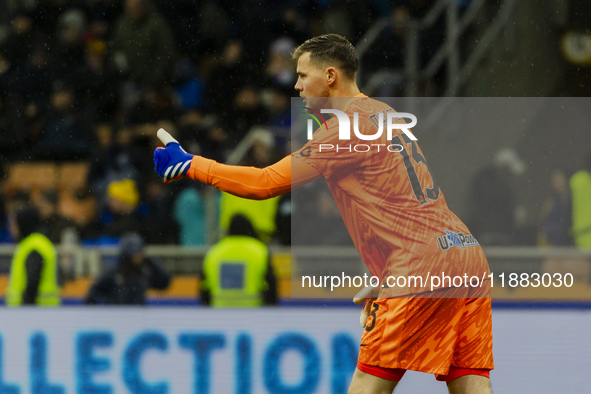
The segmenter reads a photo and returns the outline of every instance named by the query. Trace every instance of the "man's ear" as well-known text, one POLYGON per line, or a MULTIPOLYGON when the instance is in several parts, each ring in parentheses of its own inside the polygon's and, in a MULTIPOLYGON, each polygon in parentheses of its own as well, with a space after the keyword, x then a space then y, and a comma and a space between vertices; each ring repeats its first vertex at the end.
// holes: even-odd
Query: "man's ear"
POLYGON ((326 70, 325 76, 327 80, 327 84, 330 86, 331 86, 336 82, 337 76, 337 72, 335 68, 333 67, 328 67, 326 70))

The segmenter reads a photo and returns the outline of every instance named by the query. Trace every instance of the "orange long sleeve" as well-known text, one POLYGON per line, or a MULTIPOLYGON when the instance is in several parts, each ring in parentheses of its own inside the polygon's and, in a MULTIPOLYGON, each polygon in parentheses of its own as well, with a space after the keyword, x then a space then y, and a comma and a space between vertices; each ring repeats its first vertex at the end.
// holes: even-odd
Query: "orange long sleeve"
POLYGON ((194 156, 187 174, 189 178, 215 187, 222 191, 241 197, 258 200, 271 198, 288 192, 292 189, 317 179, 321 176, 313 167, 296 160, 293 165, 298 167, 293 169, 291 156, 287 156, 273 165, 263 168, 227 165, 199 156, 194 156))

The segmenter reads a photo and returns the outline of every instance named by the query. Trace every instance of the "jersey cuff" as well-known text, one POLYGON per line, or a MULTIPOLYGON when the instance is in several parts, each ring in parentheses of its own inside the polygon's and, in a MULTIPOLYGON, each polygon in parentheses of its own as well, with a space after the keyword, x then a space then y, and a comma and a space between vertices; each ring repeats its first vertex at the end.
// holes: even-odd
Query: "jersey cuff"
POLYGON ((191 161, 190 167, 187 173, 187 175, 190 179, 204 183, 211 186, 211 179, 210 175, 212 166, 215 161, 210 159, 205 158, 201 156, 195 155, 191 161))

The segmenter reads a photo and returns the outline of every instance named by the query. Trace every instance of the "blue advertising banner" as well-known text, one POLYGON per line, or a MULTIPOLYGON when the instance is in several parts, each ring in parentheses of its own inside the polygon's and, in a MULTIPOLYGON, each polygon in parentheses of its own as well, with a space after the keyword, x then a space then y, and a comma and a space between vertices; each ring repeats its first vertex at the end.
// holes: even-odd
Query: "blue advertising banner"
MULTIPOLYGON (((216 310, 205 308, 85 308, 72 307, 51 309, 32 308, 4 309, 0 310, 0 394, 100 394, 291 393, 346 393, 356 363, 361 332, 357 308, 265 308, 253 310, 216 310)), ((497 310, 493 312, 495 369, 491 374, 493 390, 504 393, 573 393, 588 392, 587 371, 591 369, 591 343, 588 339, 588 329, 591 325, 591 311, 551 309, 497 310)), ((432 375, 408 372, 398 386, 397 393, 446 393, 445 384, 436 381, 432 375)))

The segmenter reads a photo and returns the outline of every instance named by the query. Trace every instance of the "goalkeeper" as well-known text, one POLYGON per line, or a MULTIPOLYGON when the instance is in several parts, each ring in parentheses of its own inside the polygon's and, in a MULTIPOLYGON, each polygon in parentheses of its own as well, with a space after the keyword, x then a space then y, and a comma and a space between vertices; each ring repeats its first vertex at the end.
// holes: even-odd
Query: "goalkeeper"
MULTIPOLYGON (((387 141, 384 132, 379 142, 390 145, 393 141, 405 147, 402 152, 393 153, 386 149, 373 153, 319 149, 321 144, 338 145, 338 118, 332 118, 314 133, 314 138, 302 148, 274 164, 263 169, 225 165, 186 152, 162 130, 158 134, 167 146, 154 151, 155 169, 164 182, 185 177, 213 186, 223 191, 245 198, 264 199, 282 194, 321 177, 325 178, 355 245, 371 274, 383 278, 390 275, 424 275, 429 271, 461 276, 466 271, 488 273, 488 263, 478 243, 455 243, 470 233, 465 225, 450 211, 418 145, 397 130, 391 141, 387 141)), ((427 295, 425 288, 385 288, 363 308, 366 316, 357 367, 350 386, 350 393, 391 393, 407 370, 426 372, 447 383, 450 393, 490 394, 489 370, 493 370, 491 306, 486 289, 461 288, 441 289, 427 295)), ((369 116, 394 111, 387 104, 368 98, 360 92, 356 83, 358 59, 353 46, 344 38, 334 33, 310 39, 296 49, 293 56, 297 63, 298 78, 295 88, 311 110, 334 108, 349 114, 358 113, 360 134, 376 135, 376 127, 369 116)), ((349 141, 364 143, 357 135, 349 141)))

